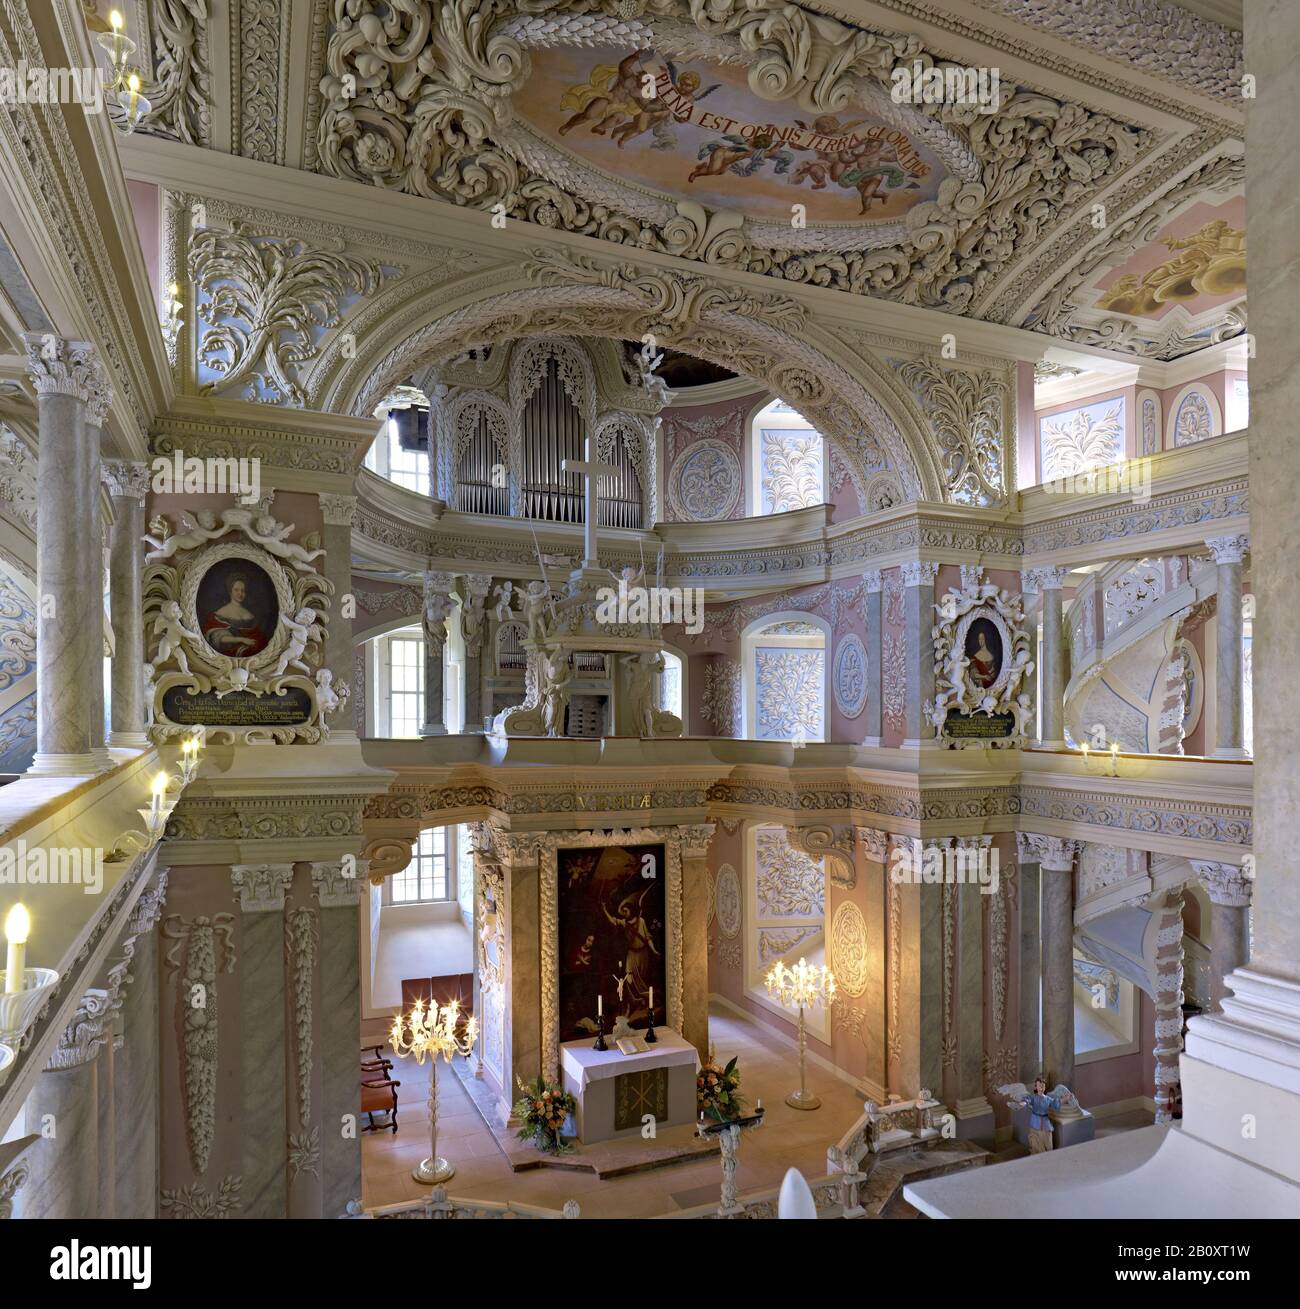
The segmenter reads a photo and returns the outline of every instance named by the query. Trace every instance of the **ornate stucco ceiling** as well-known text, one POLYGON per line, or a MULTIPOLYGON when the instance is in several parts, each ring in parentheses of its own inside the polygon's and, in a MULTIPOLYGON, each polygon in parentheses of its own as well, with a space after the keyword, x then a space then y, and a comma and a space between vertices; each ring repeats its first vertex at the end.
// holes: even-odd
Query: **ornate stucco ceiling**
POLYGON ((135 21, 150 32, 155 108, 144 130, 286 166, 707 264, 1044 332, 1063 341, 1171 360, 1245 330, 1244 284, 1208 296, 1152 301, 1112 293, 1114 282, 1196 254, 1168 246, 1198 214, 1240 230, 1230 205, 1242 194, 1240 33, 1156 0, 846 0, 837 16, 772 0, 230 0, 220 13, 211 0, 134 0, 135 21), (918 103, 896 94, 902 72, 974 70, 983 99, 918 103))

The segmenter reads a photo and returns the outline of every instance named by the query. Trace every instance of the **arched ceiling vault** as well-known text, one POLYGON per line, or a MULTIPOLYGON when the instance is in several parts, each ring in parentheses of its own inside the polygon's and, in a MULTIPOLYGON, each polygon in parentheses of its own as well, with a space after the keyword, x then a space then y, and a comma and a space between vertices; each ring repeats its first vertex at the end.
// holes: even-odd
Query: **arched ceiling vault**
POLYGON ((522 270, 524 276, 468 297, 450 298, 445 287, 427 296, 427 319, 395 345, 380 332, 358 342, 355 358, 342 362, 322 397, 322 407, 360 415, 371 412, 392 388, 419 372, 463 354, 466 349, 536 335, 576 335, 638 340, 649 334, 660 342, 759 381, 804 415, 836 446, 863 503, 871 473, 891 466, 907 499, 947 500, 949 487, 922 426, 896 396, 897 386, 879 364, 854 353, 809 320, 804 310, 784 295, 743 292, 711 279, 688 277, 628 264, 606 266, 549 251, 535 251, 522 270))

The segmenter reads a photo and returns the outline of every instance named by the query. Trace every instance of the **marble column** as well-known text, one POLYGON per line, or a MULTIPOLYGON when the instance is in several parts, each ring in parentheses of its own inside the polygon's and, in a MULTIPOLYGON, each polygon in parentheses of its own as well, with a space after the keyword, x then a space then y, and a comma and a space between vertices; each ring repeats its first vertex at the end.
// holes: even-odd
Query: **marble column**
MULTIPOLYGON (((707 823, 679 828, 682 870, 682 955, 683 1037, 699 1051, 702 1061, 707 1059, 709 1047, 708 1024, 708 928, 710 885, 708 869, 708 847, 715 830, 715 824, 707 823)), ((656 995, 656 1024, 667 1025, 667 1010, 656 995)))
POLYGON ((485 634, 488 626, 485 606, 492 582, 491 575, 467 574, 462 580, 463 595, 461 612, 462 634, 464 642, 464 695, 465 707, 463 733, 481 733, 483 729, 483 673, 482 664, 485 634))
POLYGON ((1191 1018, 1182 1062, 1183 1133, 1278 1176, 1300 1182, 1300 1076, 1300 880, 1295 875, 1296 832, 1300 826, 1300 686, 1294 674, 1295 651, 1300 648, 1300 607, 1295 604, 1295 523, 1300 494, 1300 445, 1296 443, 1294 417, 1300 404, 1300 333, 1296 329, 1296 306, 1300 301, 1300 266, 1296 259, 1295 196, 1300 174, 1293 142, 1300 94, 1293 72, 1295 50, 1300 46, 1300 6, 1275 1, 1244 6, 1245 58, 1255 93, 1247 114, 1246 208, 1251 267, 1250 466, 1250 518, 1254 620, 1254 688, 1253 935, 1250 962, 1227 979, 1222 1013, 1191 1018), (1242 1114, 1247 1103, 1254 1116, 1252 1133, 1242 1132, 1242 1114))
POLYGON ((908 872, 923 868, 927 850, 938 846, 939 856, 952 838, 916 838, 891 834, 889 849, 890 912, 889 1091, 910 1099, 924 1090, 938 1096, 942 1088, 942 1060, 944 1033, 943 922, 942 885, 922 882, 908 872))
MULTIPOLYGON (((284 900, 293 880, 293 863, 233 865, 230 880, 240 907, 239 991, 240 995, 240 1141, 242 1188, 241 1218, 283 1218, 288 1216, 286 1150, 288 1135, 286 1091, 286 1071, 290 1054, 286 1026, 284 900)), ((359 1047, 359 1021, 355 1044, 359 1047)))
POLYGON ((1242 574, 1242 563, 1250 547, 1250 538, 1245 534, 1212 538, 1206 541, 1217 566, 1216 651, 1216 681, 1215 694, 1216 736, 1214 757, 1234 759, 1247 757, 1244 747, 1242 574))
POLYGON ((863 888, 861 904, 869 947, 867 957, 866 1013, 861 1037, 866 1053, 865 1076, 867 1093, 882 1102, 888 1087, 886 1009, 887 987, 888 896, 887 891, 887 833, 878 829, 859 826, 856 830, 860 853, 860 880, 863 888))
POLYGON ((867 697, 863 713, 865 731, 863 746, 880 746, 882 733, 882 665, 883 643, 882 602, 883 579, 881 570, 868 570, 863 577, 867 697))
POLYGON ((1074 1071, 1074 913, 1073 866, 1079 843, 1073 840, 1032 834, 1024 834, 1040 865, 1042 1004, 1042 1070, 1051 1086, 1062 1083, 1070 1087, 1074 1071))
POLYGON ((357 741, 352 706, 346 703, 345 686, 349 695, 360 694, 360 688, 352 686, 354 667, 354 648, 351 618, 344 618, 342 611, 343 596, 352 594, 351 549, 351 532, 355 514, 356 496, 321 493, 318 497, 323 519, 324 574, 334 587, 333 607, 325 627, 324 664, 331 672, 335 693, 344 701, 337 710, 329 714, 330 739, 335 742, 357 741))
POLYGON ((541 1043, 540 868, 539 836, 535 833, 496 833, 495 845, 503 867, 506 905, 506 935, 507 953, 504 965, 504 989, 505 1007, 503 1111, 508 1114, 519 1078, 528 1081, 543 1072, 541 1043))
POLYGON ((77 479, 94 487, 93 536, 92 543, 93 575, 86 599, 86 622, 95 635, 95 673, 90 687, 92 698, 91 721, 91 752, 99 771, 111 767, 115 764, 107 748, 107 732, 103 661, 106 647, 104 639, 105 613, 104 600, 108 550, 107 526, 102 508, 99 490, 102 480, 102 462, 103 424, 114 395, 101 365, 92 378, 85 413, 85 439, 79 447, 81 465, 77 479))
POLYGON ((149 889, 139 898, 126 932, 133 938, 129 984, 124 987, 119 1014, 123 1042, 113 1062, 116 1151, 114 1174, 114 1206, 118 1218, 157 1218, 160 1141, 160 1039, 157 923, 165 903, 169 872, 162 868, 149 889))
POLYGON ((39 451, 37 478, 37 750, 30 773, 41 775, 81 775, 95 772, 102 762, 94 752, 95 686, 102 683, 102 626, 89 621, 95 603, 103 604, 100 589, 99 485, 97 444, 91 458, 86 409, 93 393, 97 404, 103 399, 103 381, 92 345, 48 334, 24 334, 27 363, 38 397, 39 451))
POLYGON ((364 861, 341 860, 311 863, 311 876, 320 910, 319 966, 321 1102, 321 1171, 323 1217, 336 1218, 343 1214, 350 1200, 361 1200, 361 1152, 357 1107, 358 1065, 360 1042, 359 910, 362 887, 366 880, 364 861))
POLYGON ((1019 1079, 1030 1086, 1042 1068, 1041 1045, 1042 1032, 1041 993, 1042 982, 1041 961, 1040 889, 1041 873, 1037 855, 1025 833, 1017 833, 1019 893, 1019 1079))
POLYGON ((450 594, 455 580, 451 574, 430 572, 425 574, 423 621, 425 659, 424 664, 424 720, 420 728, 420 736, 446 735, 447 729, 444 719, 444 652, 446 640, 446 623, 455 608, 450 594))
POLYGON ((1065 748, 1064 698, 1067 679, 1067 646, 1063 618, 1063 601, 1062 588, 1069 569, 1062 567, 1042 567, 1022 571, 1022 583, 1029 589, 1041 592, 1042 649, 1041 700, 1039 708, 1038 743, 1046 749, 1065 748))
POLYGON ((145 529, 145 502, 149 487, 148 466, 144 463, 110 459, 103 464, 103 476, 112 501, 114 519, 110 540, 110 616, 114 638, 114 652, 112 661, 109 746, 116 748, 141 748, 148 745, 144 691, 144 627, 141 617, 142 539, 145 529))
POLYGON ((1211 1006, 1213 1012, 1222 1012, 1225 984, 1236 969, 1245 965, 1250 957, 1250 924, 1252 881, 1238 866, 1208 861, 1192 860, 1192 866, 1198 874, 1210 897, 1211 905, 1209 940, 1211 955, 1211 1006))
POLYGON ((31 1178, 15 1200, 15 1217, 89 1220, 100 1217, 100 1128, 99 1057, 102 1047, 111 1037, 112 1000, 107 990, 93 989, 86 992, 26 1103, 27 1127, 41 1138, 28 1155, 31 1178))
POLYGON ((984 906, 988 897, 976 875, 984 872, 992 856, 992 835, 956 837, 957 867, 963 878, 952 888, 956 894, 956 994, 955 999, 957 1056, 955 1112, 958 1138, 992 1137, 995 1129, 993 1109, 984 1092, 984 906))
POLYGON ((933 631, 935 617, 934 600, 934 584, 939 564, 920 561, 902 564, 901 571, 905 592, 905 629, 908 658, 906 673, 905 737, 902 746, 913 748, 934 742, 936 734, 934 725, 925 715, 924 707, 936 698, 933 631))

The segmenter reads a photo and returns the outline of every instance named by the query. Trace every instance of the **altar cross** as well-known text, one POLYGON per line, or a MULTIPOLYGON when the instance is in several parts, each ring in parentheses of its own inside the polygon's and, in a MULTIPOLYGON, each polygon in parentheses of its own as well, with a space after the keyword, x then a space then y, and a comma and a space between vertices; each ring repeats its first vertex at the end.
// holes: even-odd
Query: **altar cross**
POLYGON ((598 477, 603 476, 615 477, 620 470, 615 466, 593 460, 592 438, 587 437, 584 444, 585 457, 582 461, 566 459, 562 462, 562 472, 576 473, 586 478, 584 500, 584 569, 598 567, 597 527, 598 523, 598 477))

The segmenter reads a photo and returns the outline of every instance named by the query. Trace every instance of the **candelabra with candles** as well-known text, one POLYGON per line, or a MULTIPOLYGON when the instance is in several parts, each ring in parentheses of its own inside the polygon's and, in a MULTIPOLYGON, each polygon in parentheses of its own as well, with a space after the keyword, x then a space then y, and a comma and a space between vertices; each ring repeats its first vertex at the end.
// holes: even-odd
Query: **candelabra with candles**
POLYGON ((100 33, 95 40, 108 55, 113 78, 106 90, 116 94, 117 112, 110 111, 110 118, 116 126, 126 134, 131 134, 152 107, 151 102, 141 93, 141 80, 138 72, 128 63, 136 48, 136 43, 125 34, 123 16, 116 8, 110 12, 110 31, 100 33))
POLYGON ((820 1004, 828 1006, 835 1000, 836 984, 831 970, 825 966, 808 965, 802 957, 792 970, 779 961, 768 974, 765 980, 769 995, 777 999, 785 1008, 798 1007, 798 1020, 800 1089, 787 1095, 785 1102, 792 1107, 803 1110, 816 1110, 821 1104, 819 1097, 808 1091, 806 1084, 806 1031, 805 1010, 820 1004))
POLYGON ((199 766, 199 755, 203 745, 203 737, 198 731, 182 743, 179 778, 174 778, 166 771, 157 772, 152 782, 150 804, 137 810, 144 822, 144 830, 132 829, 120 835, 115 843, 110 857, 115 860, 128 859, 160 841, 164 834, 167 822, 178 801, 166 799, 169 788, 174 782, 182 789, 193 781, 199 766))
POLYGON ((417 1064, 423 1065, 426 1056, 431 1058, 428 1106, 430 1129, 431 1154, 414 1169, 412 1175, 417 1182, 433 1186, 454 1176, 455 1167, 437 1153, 438 1059, 440 1055, 449 1063, 454 1055, 467 1056, 473 1048, 478 1032, 477 1018, 464 1018, 464 1031, 460 1030, 463 1016, 457 999, 444 1006, 418 999, 405 1020, 399 1015, 394 1018, 389 1037, 391 1047, 397 1055, 414 1054, 417 1064))

